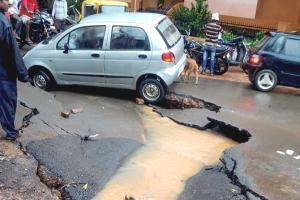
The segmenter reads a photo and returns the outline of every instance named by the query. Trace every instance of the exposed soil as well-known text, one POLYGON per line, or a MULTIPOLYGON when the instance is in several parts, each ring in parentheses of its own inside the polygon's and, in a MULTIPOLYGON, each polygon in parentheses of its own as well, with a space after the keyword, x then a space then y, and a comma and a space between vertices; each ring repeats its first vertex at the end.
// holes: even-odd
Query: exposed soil
POLYGON ((37 161, 33 157, 26 155, 20 150, 16 144, 8 141, 0 140, 0 199, 11 200, 38 200, 42 199, 49 200, 58 200, 59 198, 56 194, 51 191, 47 186, 42 183, 36 173, 38 165, 37 161))

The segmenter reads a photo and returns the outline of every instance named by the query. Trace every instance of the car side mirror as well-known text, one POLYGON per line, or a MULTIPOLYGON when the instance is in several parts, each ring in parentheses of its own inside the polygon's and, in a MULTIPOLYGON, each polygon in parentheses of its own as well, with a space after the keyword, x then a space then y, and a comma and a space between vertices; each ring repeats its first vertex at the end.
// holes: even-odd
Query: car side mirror
POLYGON ((64 49, 63 53, 67 54, 69 51, 69 47, 68 43, 65 43, 64 45, 64 49))

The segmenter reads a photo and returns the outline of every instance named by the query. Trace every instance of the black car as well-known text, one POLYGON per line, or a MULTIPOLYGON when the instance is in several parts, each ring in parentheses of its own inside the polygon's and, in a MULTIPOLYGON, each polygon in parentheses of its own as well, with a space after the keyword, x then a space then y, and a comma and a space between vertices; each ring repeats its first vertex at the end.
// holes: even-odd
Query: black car
POLYGON ((271 91, 276 85, 282 85, 296 87, 300 87, 300 35, 287 33, 279 33, 271 32, 267 33, 265 37, 260 43, 253 51, 249 53, 249 57, 243 67, 248 71, 249 75, 249 79, 257 90, 265 92, 271 91))

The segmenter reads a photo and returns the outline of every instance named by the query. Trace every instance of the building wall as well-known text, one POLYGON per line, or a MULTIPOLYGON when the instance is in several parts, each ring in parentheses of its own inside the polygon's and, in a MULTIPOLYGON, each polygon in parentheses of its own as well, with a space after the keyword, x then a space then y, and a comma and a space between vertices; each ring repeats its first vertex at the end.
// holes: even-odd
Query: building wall
POLYGON ((278 1, 280 0, 259 0, 256 15, 256 19, 273 20, 282 22, 286 22, 296 24, 300 24, 300 0, 284 0, 278 1))
POLYGON ((144 10, 146 8, 156 8, 157 6, 157 0, 143 0, 143 6, 144 10))
MULTIPOLYGON (((208 5, 211 12, 217 12, 223 15, 234 16, 239 17, 252 18, 254 19, 256 15, 256 11, 257 1, 259 0, 208 0, 208 5)), ((192 3, 196 1, 194 0, 184 0, 184 3, 186 7, 190 8, 192 3)))

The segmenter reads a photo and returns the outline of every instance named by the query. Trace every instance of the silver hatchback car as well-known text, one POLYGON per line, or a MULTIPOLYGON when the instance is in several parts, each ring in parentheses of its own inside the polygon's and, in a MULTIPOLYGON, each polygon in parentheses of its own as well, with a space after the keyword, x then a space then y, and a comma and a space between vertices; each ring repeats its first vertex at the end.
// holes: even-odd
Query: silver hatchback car
POLYGON ((33 84, 37 87, 48 90, 56 84, 61 85, 81 85, 105 87, 130 89, 135 90, 149 103, 156 103, 164 97, 168 88, 180 74, 184 68, 186 60, 186 56, 184 53, 184 43, 180 33, 170 20, 164 15, 148 13, 122 13, 118 14, 102 14, 90 16, 84 19, 78 24, 69 28, 62 33, 52 38, 47 39, 28 52, 24 57, 25 63, 33 80, 33 84))

